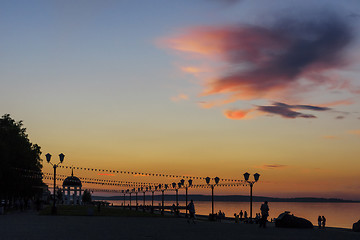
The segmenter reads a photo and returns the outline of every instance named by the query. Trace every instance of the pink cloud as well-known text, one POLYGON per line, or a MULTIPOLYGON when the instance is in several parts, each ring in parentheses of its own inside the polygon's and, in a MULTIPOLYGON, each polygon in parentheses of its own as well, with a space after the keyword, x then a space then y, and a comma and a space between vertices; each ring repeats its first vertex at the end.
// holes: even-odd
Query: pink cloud
MULTIPOLYGON (((222 96, 222 99, 204 103, 200 105, 206 108, 218 106, 239 100, 264 99, 287 99, 302 95, 314 91, 318 88, 324 88, 329 90, 344 89, 351 91, 350 81, 332 73, 333 70, 337 70, 347 66, 349 62, 344 55, 345 49, 352 41, 352 33, 348 22, 334 15, 323 14, 314 21, 310 18, 306 19, 280 19, 272 26, 258 26, 241 24, 218 27, 212 27, 206 26, 189 28, 174 36, 162 39, 161 43, 165 46, 185 55, 188 59, 200 61, 201 63, 218 61, 223 67, 218 69, 214 77, 204 79, 203 90, 200 97, 212 95, 222 96)), ((242 113, 228 110, 224 115, 229 118, 241 118, 242 113)), ((198 73, 195 67, 188 66, 182 70, 194 73, 198 73)), ((329 103, 329 105, 344 104, 351 104, 351 100, 342 100, 342 102, 329 103)), ((313 117, 310 115, 299 115, 303 117, 313 117)), ((284 115, 291 116, 290 111, 284 115)))

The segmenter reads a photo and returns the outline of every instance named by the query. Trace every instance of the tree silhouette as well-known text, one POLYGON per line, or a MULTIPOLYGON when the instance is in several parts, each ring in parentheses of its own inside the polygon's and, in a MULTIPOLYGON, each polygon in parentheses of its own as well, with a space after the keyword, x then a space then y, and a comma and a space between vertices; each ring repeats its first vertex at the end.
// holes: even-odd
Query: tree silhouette
POLYGON ((40 147, 36 144, 31 143, 26 132, 26 128, 24 128, 21 120, 17 122, 11 118, 9 114, 5 114, 0 119, 0 199, 7 200, 4 202, 9 203, 18 199, 22 199, 26 201, 40 192, 42 191, 41 187, 44 186, 40 173, 42 166, 40 156, 41 154, 40 147))
POLYGON ((92 202, 92 198, 91 194, 89 190, 85 190, 83 193, 82 198, 82 202, 85 203, 90 203, 92 202))

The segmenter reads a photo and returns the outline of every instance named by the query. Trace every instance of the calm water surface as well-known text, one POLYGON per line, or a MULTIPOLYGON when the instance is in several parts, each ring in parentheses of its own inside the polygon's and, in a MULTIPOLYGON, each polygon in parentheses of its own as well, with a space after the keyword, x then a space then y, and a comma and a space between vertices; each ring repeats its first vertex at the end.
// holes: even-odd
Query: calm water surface
MULTIPOLYGON (((352 228, 352 224, 360 219, 360 203, 321 203, 277 202, 269 202, 270 212, 269 218, 273 218, 278 217, 279 214, 285 211, 289 211, 296 216, 305 218, 311 221, 316 227, 317 223, 317 219, 319 215, 323 215, 327 219, 326 226, 337 227, 352 228)), ((223 211, 228 217, 232 217, 236 211, 237 215, 241 210, 246 211, 250 214, 249 207, 249 203, 243 202, 215 202, 214 212, 223 211)), ((195 202, 196 214, 207 215, 211 212, 211 201, 208 202, 204 201, 195 202)), ((261 202, 253 202, 253 216, 260 211, 261 202)), ((120 200, 116 201, 108 201, 116 205, 120 205, 124 202, 120 200)), ((172 205, 174 202, 167 201, 164 205, 172 205)), ((186 202, 179 201, 180 206, 184 206, 186 202)), ((159 205, 160 201, 154 201, 154 205, 159 205)), ((151 201, 146 201, 147 205, 151 205, 151 201)), ((137 203, 141 204, 144 202, 140 201, 137 203)), ((136 203, 134 199, 132 203, 136 203)), ((126 201, 126 205, 130 202, 126 201)))

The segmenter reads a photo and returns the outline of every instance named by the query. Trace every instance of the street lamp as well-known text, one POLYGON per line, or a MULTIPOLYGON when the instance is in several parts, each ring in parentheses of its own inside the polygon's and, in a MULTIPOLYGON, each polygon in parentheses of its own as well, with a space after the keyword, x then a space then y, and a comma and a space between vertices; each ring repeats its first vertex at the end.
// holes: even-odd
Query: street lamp
POLYGON ((220 179, 217 177, 214 178, 215 182, 215 184, 210 184, 210 177, 206 177, 205 179, 207 184, 211 186, 212 192, 212 216, 214 216, 214 186, 218 184, 220 179))
POLYGON ((249 183, 250 187, 250 221, 252 221, 252 189, 254 184, 259 180, 260 174, 256 173, 252 176, 254 176, 254 180, 252 181, 249 180, 250 174, 246 172, 246 173, 243 174, 244 176, 245 181, 248 183, 249 183))
POLYGON ((161 215, 165 214, 164 213, 164 189, 162 189, 162 184, 159 184, 158 187, 158 189, 162 191, 162 202, 161 215))
POLYGON ((45 155, 48 163, 49 163, 53 166, 54 170, 54 186, 53 197, 53 201, 52 214, 55 215, 56 215, 57 211, 56 210, 56 195, 55 191, 56 185, 56 168, 63 162, 65 155, 63 153, 59 154, 60 163, 54 164, 50 162, 51 158, 52 155, 48 153, 45 155))
POLYGON ((178 184, 174 182, 172 184, 173 189, 175 189, 176 193, 176 208, 178 205, 178 190, 181 186, 181 182, 180 184, 178 184))
POLYGON ((185 180, 183 179, 181 179, 180 182, 182 186, 185 186, 186 194, 186 200, 185 198, 186 202, 186 212, 185 217, 187 217, 187 213, 188 209, 187 210, 188 200, 188 187, 192 186, 192 184, 193 180, 191 179, 188 180, 188 184, 186 186, 185 184, 185 180))

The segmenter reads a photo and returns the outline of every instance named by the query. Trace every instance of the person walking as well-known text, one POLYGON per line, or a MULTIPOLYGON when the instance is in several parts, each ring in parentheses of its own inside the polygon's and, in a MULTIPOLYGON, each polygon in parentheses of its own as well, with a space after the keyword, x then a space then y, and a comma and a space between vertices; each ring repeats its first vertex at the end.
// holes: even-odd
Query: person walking
POLYGON ((267 219, 269 215, 269 210, 268 203, 266 200, 261 206, 260 211, 261 209, 261 217, 259 227, 267 228, 266 227, 267 219))
POLYGON ((191 200, 187 207, 188 211, 189 209, 190 219, 189 217, 188 222, 189 224, 192 219, 192 221, 195 225, 195 207, 193 201, 194 200, 191 200))
POLYGON ((318 228, 320 229, 322 225, 322 218, 319 214, 318 219, 318 228))
POLYGON ((322 227, 325 228, 326 223, 326 219, 323 215, 322 217, 322 227))

